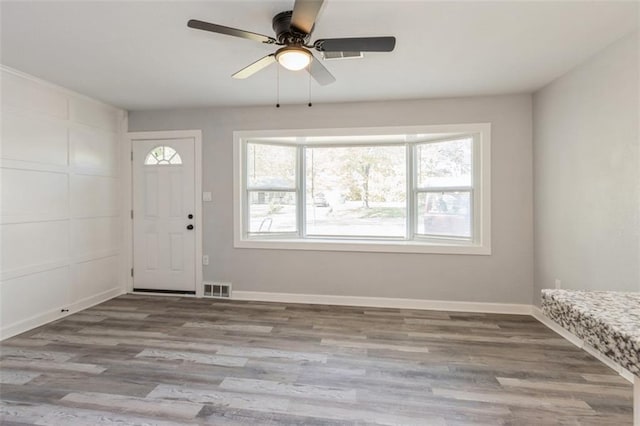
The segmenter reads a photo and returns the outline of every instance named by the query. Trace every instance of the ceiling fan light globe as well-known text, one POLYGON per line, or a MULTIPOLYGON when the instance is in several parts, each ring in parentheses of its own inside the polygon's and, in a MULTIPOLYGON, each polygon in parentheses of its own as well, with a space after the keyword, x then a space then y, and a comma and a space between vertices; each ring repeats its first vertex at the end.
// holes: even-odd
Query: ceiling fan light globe
POLYGON ((286 47, 279 50, 276 54, 276 59, 280 65, 287 69, 294 71, 302 70, 308 66, 312 59, 312 55, 305 48, 291 47, 286 47))

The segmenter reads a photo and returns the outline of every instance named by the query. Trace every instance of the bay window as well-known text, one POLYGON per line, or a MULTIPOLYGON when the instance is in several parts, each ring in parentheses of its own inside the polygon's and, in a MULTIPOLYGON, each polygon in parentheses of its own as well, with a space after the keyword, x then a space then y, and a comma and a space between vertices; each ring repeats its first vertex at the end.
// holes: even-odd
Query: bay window
POLYGON ((386 128, 235 132, 234 152, 235 194, 235 246, 241 248, 262 248, 437 253, 490 254, 490 124, 466 124, 465 125, 386 128))

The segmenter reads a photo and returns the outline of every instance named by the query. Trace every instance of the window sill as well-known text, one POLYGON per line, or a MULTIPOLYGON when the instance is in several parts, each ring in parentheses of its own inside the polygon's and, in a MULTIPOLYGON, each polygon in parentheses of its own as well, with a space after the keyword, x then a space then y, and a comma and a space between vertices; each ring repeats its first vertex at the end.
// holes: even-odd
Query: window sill
POLYGON ((448 244, 429 242, 403 241, 377 241, 322 239, 271 239, 267 240, 247 239, 235 239, 234 248, 263 249, 295 250, 338 251, 363 252, 402 253, 437 254, 482 255, 491 255, 491 247, 487 245, 467 244, 448 244))

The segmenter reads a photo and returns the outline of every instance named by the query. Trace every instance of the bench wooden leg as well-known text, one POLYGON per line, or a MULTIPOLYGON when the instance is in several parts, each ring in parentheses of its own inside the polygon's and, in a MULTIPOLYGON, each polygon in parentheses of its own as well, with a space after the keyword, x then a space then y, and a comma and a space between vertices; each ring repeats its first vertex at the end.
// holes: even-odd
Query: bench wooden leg
POLYGON ((633 406, 634 426, 640 426, 640 377, 634 375, 634 383, 633 390, 634 394, 633 401, 633 406))

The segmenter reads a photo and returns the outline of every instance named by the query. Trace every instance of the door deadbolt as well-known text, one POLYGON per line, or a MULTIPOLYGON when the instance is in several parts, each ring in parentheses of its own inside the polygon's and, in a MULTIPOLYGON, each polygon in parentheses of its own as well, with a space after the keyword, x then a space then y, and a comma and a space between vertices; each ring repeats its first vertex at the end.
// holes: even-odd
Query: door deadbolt
POLYGON ((187 225, 186 229, 191 230, 195 227, 191 224, 190 224, 188 225, 187 225))
POLYGON ((188 214, 188 219, 193 219, 193 214, 188 214))

